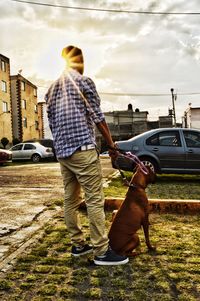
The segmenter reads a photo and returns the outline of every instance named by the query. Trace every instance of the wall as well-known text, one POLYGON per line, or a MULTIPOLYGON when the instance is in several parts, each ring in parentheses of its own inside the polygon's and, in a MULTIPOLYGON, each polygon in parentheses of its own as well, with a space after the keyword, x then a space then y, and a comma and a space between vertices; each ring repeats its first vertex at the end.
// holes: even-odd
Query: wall
POLYGON ((12 128, 11 123, 12 125, 11 106, 11 97, 10 76, 10 62, 8 58, 0 54, 0 141, 4 136, 8 139, 11 144, 12 140, 12 128), (6 92, 2 91, 2 81, 6 82, 6 92), (7 102, 7 112, 3 112, 3 102, 7 102), (5 70, 2 69, 2 65, 4 61, 5 65, 5 70))
POLYGON ((196 107, 196 108, 189 107, 185 112, 185 114, 183 120, 183 126, 189 128, 200 129, 200 107, 196 107))
POLYGON ((37 107, 37 97, 34 91, 37 91, 37 87, 23 77, 19 74, 17 75, 11 76, 12 97, 13 117, 13 133, 14 137, 19 139, 20 141, 32 139, 40 139, 38 112, 37 107), (27 120, 27 125, 25 126, 23 121, 25 117, 27 120), (25 85, 25 90, 22 89, 23 82, 25 85), (36 126, 36 121, 38 124, 38 129, 36 126), (26 102, 26 106, 24 106, 24 101, 26 102))

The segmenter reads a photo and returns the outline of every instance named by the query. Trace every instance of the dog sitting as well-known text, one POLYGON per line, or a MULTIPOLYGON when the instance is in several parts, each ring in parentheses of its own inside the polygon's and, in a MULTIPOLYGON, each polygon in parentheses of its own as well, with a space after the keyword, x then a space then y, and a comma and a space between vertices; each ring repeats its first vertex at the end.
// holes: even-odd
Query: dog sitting
POLYGON ((140 246, 140 241, 137 232, 142 226, 144 231, 145 238, 146 244, 149 250, 153 250, 155 249, 151 244, 149 238, 148 200, 145 191, 145 189, 149 183, 155 183, 156 174, 147 166, 148 172, 146 175, 140 167, 138 167, 132 178, 125 199, 121 205, 114 218, 112 222, 108 236, 110 241, 110 245, 113 250, 117 253, 121 255, 134 256, 139 253, 132 251, 140 246))

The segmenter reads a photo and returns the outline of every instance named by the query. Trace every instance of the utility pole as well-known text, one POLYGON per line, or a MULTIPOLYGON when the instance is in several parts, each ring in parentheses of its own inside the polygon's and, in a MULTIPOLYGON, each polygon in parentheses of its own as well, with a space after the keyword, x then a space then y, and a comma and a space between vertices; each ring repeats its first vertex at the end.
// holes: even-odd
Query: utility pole
POLYGON ((176 119, 175 104, 175 100, 177 99, 177 95, 175 93, 174 95, 174 90, 175 89, 171 88, 172 99, 173 113, 174 123, 174 127, 176 127, 176 119))

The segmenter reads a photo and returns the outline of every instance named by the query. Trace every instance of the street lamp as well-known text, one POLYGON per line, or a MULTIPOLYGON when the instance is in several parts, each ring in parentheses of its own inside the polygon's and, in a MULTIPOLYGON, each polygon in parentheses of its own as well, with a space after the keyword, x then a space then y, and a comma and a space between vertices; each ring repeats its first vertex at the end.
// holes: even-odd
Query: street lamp
POLYGON ((176 127, 176 120, 175 105, 175 100, 177 99, 177 95, 175 93, 174 95, 174 90, 175 89, 171 88, 172 99, 173 113, 174 123, 174 127, 176 127))

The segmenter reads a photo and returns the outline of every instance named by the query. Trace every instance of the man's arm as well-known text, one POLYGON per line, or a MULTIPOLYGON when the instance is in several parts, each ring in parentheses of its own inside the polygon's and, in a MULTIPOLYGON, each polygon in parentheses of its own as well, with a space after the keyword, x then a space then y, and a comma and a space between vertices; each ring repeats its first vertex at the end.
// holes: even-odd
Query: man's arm
POLYGON ((108 146, 108 147, 112 148, 116 148, 112 138, 111 135, 110 131, 107 124, 105 120, 103 121, 102 121, 96 124, 97 127, 100 132, 103 136, 108 146))

